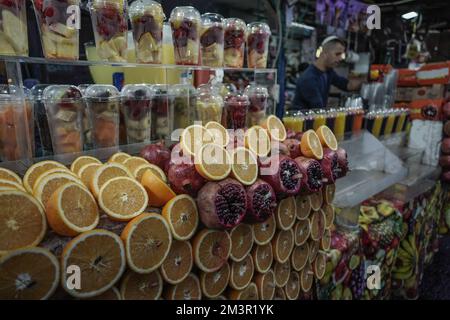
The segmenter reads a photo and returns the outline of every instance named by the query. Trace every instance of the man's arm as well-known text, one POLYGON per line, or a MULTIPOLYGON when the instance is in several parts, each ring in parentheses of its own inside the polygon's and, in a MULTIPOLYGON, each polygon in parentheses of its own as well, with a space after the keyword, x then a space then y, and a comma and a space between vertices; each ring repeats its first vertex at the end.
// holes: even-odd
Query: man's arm
POLYGON ((296 87, 295 96, 293 102, 293 106, 297 109, 308 108, 312 108, 323 107, 324 105, 321 94, 318 88, 319 88, 315 81, 310 78, 308 82, 302 79, 300 77, 297 82, 296 87), (302 101, 308 102, 308 105, 302 105, 302 101))
POLYGON ((364 80, 360 79, 352 79, 348 81, 347 90, 350 91, 356 91, 360 90, 361 87, 364 82, 364 80))

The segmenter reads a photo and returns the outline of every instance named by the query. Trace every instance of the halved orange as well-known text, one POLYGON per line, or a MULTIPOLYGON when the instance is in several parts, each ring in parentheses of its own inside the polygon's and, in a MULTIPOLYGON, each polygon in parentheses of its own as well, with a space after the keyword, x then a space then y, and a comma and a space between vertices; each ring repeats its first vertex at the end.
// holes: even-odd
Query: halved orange
POLYGON ((47 161, 42 161, 35 164, 30 167, 26 172, 23 178, 23 184, 26 190, 30 193, 34 192, 33 191, 34 186, 36 182, 42 174, 51 169, 60 167, 69 171, 64 165, 58 162, 49 160, 47 161))
POLYGON ((295 197, 289 197, 280 201, 277 208, 275 215, 276 216, 277 228, 281 230, 287 230, 292 228, 296 220, 296 204, 295 197))
POLYGON ((109 231, 105 230, 96 229, 81 234, 74 238, 65 246, 61 256, 61 270, 66 271, 69 266, 77 266, 79 269, 80 288, 72 287, 72 273, 62 272, 61 283, 62 287, 71 295, 78 298, 87 298, 99 295, 110 289, 120 278, 125 270, 126 262, 124 246, 119 236, 109 231))
POLYGON ((97 169, 102 166, 101 164, 93 163, 89 163, 80 168, 78 172, 78 176, 83 183, 87 188, 90 188, 90 182, 97 169))
POLYGON ((273 252, 271 243, 270 242, 264 245, 255 245, 252 251, 252 256, 255 266, 256 271, 260 273, 264 273, 268 272, 272 264, 273 260, 273 252))
POLYGON ((165 174, 164 171, 157 166, 153 164, 147 163, 149 164, 143 164, 139 165, 135 168, 133 172, 132 172, 137 181, 141 181, 142 177, 146 170, 152 170, 154 174, 158 175, 158 176, 162 181, 167 182, 167 179, 165 174))
POLYGON ((335 188, 336 190, 335 184, 331 184, 324 186, 322 190, 323 196, 323 201, 327 204, 331 205, 334 199, 335 193, 335 188))
POLYGON ((274 296, 275 292, 276 285, 275 282, 275 278, 273 270, 269 270, 268 272, 264 273, 260 273, 255 276, 255 282, 258 289, 258 294, 260 299, 263 300, 272 300, 274 296))
POLYGON ((77 175, 78 175, 79 171, 84 165, 93 163, 100 164, 101 164, 101 161, 96 158, 89 156, 81 156, 77 158, 76 158, 72 164, 71 163, 70 170, 73 172, 77 175))
POLYGON ((320 245, 320 249, 326 251, 330 250, 331 246, 331 231, 330 229, 326 229, 324 234, 322 238, 321 237, 320 245))
POLYGON ((291 259, 292 268, 296 271, 301 271, 309 261, 309 244, 307 243, 302 244, 304 245, 296 246, 294 249, 292 254, 291 259))
POLYGON ((255 182, 258 177, 258 165, 256 157, 251 151, 247 149, 242 147, 237 147, 233 152, 232 157, 231 176, 240 182, 244 185, 251 185, 255 182))
POLYGON ((8 189, 18 190, 19 191, 26 192, 25 188, 20 184, 14 181, 4 179, 0 179, 0 187, 2 187, 8 189))
POLYGON ((136 168, 142 165, 146 165, 150 163, 142 157, 133 156, 128 158, 123 162, 123 164, 132 174, 136 169, 136 168))
POLYGON ((271 147, 270 139, 268 134, 266 130, 260 126, 253 126, 247 130, 244 135, 244 144, 246 148, 247 148, 259 157, 265 157, 269 154, 271 147))
POLYGON ((71 175, 77 178, 79 178, 77 174, 65 168, 61 168, 57 167, 59 168, 54 168, 50 169, 40 176, 40 178, 36 181, 35 186, 36 187, 37 183, 38 185, 40 179, 48 175, 55 173, 66 173, 71 175))
POLYGON ((326 229, 330 229, 334 223, 335 213, 334 207, 331 205, 324 205, 321 210, 323 212, 325 221, 325 227, 326 229))
POLYGON ((309 255, 308 259, 311 264, 315 259, 319 251, 320 245, 321 244, 317 241, 310 240, 308 243, 309 245, 309 255))
POLYGON ((167 256, 161 265, 160 270, 164 280, 170 284, 176 284, 181 282, 188 276, 192 269, 193 265, 193 260, 192 247, 189 241, 181 241, 173 240, 169 252, 167 256))
POLYGON ((320 160, 323 158, 323 148, 319 138, 315 132, 314 130, 308 130, 302 135, 301 142, 301 151, 304 156, 315 159, 320 160))
POLYGON ((22 185, 22 180, 17 174, 10 170, 5 168, 1 168, 0 166, 0 180, 7 180, 18 183, 18 184, 22 185))
POLYGON ((109 158, 108 162, 114 162, 123 164, 125 160, 131 157, 129 154, 123 152, 119 152, 114 154, 109 158))
POLYGON ((0 299, 5 300, 42 300, 50 298, 58 286, 60 270, 57 258, 47 249, 35 247, 36 248, 25 248, 12 251, 0 258, 0 299))
POLYGON ((164 218, 159 214, 153 213, 145 213, 131 220, 122 232, 121 237, 125 245, 126 256, 129 268, 138 273, 149 273, 160 267, 168 255, 172 244, 172 236, 168 225, 164 218))
POLYGON ((275 287, 275 292, 273 300, 286 300, 286 296, 284 288, 275 287))
POLYGON ((200 283, 198 278, 194 273, 190 273, 186 279, 176 285, 172 285, 168 287, 164 294, 165 299, 170 300, 201 300, 202 294, 200 283))
POLYGON ((1 228, 0 247, 0 256, 8 251, 14 250, 19 248, 36 246, 41 242, 44 237, 47 227, 44 210, 38 201, 28 193, 17 190, 0 191, 0 224, 1 228))
POLYGON ((270 115, 263 121, 261 125, 268 131, 270 135, 272 140, 280 141, 284 141, 287 137, 287 133, 285 127, 283 123, 279 118, 274 115, 270 115))
POLYGON ((300 274, 300 282, 303 292, 308 292, 311 288, 313 284, 314 277, 314 273, 312 270, 311 264, 307 264, 302 270, 300 274))
POLYGON ((304 220, 301 220, 296 223, 294 229, 294 237, 295 245, 299 246, 305 243, 308 239, 310 235, 310 224, 308 219, 304 220))
POLYGON ((149 206, 159 207, 163 206, 176 196, 173 190, 151 170, 146 170, 142 177, 141 182, 145 189, 148 195, 149 199, 149 206))
POLYGON ((254 271, 254 265, 253 260, 251 255, 247 255, 243 260, 239 262, 233 261, 231 264, 231 273, 229 283, 230 287, 236 290, 241 290, 248 286, 251 281, 253 277, 254 271))
POLYGON ((280 287, 284 287, 288 281, 291 272, 291 268, 290 261, 289 261, 282 263, 281 263, 277 261, 274 263, 273 270, 274 270, 275 282, 276 286, 280 287))
POLYGON ((183 195, 178 195, 165 204, 162 210, 162 216, 165 218, 169 225, 174 238, 178 240, 189 240, 194 234, 197 228, 199 220, 199 216, 196 204, 194 199, 188 195, 182 194, 183 195))
POLYGON ((296 196, 296 216, 298 220, 303 220, 307 219, 311 211, 311 204, 310 197, 308 196, 302 196, 298 195, 300 196, 296 196))
POLYGON ((98 198, 99 206, 111 219, 119 221, 128 221, 140 215, 147 208, 148 202, 148 196, 142 185, 137 182, 134 178, 124 177, 118 177, 109 180, 101 187, 98 198))
POLYGON ((319 241, 322 237, 325 231, 325 215, 324 215, 322 210, 317 211, 313 212, 310 218, 311 239, 315 241, 319 241))
POLYGON ((204 272, 213 272, 219 270, 227 261, 230 255, 231 247, 231 239, 228 233, 224 231, 209 229, 202 229, 193 239, 193 246, 194 260, 197 267, 204 272))
POLYGON ((195 167, 198 173, 206 179, 212 181, 217 181, 225 179, 230 174, 231 170, 231 158, 227 150, 223 147, 219 145, 211 143, 202 145, 198 152, 194 157, 195 167))
POLYGON ((272 239, 275 234, 276 230, 276 223, 274 215, 270 216, 266 221, 259 223, 253 224, 253 230, 255 243, 259 245, 263 245, 269 243, 272 239))
POLYGON ((315 193, 314 193, 309 196, 310 198, 311 207, 313 211, 319 211, 323 204, 323 197, 321 192, 317 192, 315 193))
POLYGON ((287 230, 280 230, 277 232, 272 240, 272 246, 274 259, 280 263, 284 263, 288 261, 293 249, 295 244, 294 241, 294 233, 292 229, 287 230))
POLYGON ((214 272, 208 273, 202 271, 200 275, 200 282, 202 290, 204 296, 208 298, 218 298, 226 289, 229 282, 231 271, 230 266, 227 261, 219 270, 214 272))
POLYGON ((112 288, 97 296, 91 298, 85 299, 88 300, 99 300, 103 301, 108 300, 122 300, 121 294, 119 290, 115 287, 112 287, 112 288))
POLYGON ((67 236, 75 236, 80 233, 94 229, 97 225, 99 221, 99 213, 97 204, 94 198, 86 188, 77 183, 69 182, 55 190, 47 203, 46 214, 48 222, 53 231, 60 235, 67 236))
POLYGON ((212 136, 213 139, 212 142, 219 145, 223 146, 227 146, 230 140, 230 137, 228 132, 220 123, 213 121, 209 121, 205 126, 205 127, 209 132, 212 136))
POLYGON ((228 294, 228 298, 231 300, 257 300, 259 299, 257 286, 254 282, 251 282, 245 289, 241 290, 237 290, 233 289, 229 290, 228 294))
POLYGON ((232 245, 231 246, 230 259, 237 262, 244 260, 249 253, 252 249, 254 241, 253 228, 247 224, 242 223, 234 227, 230 232, 230 236, 232 245))
POLYGON ((288 281, 285 287, 285 291, 287 299, 290 300, 297 300, 300 293, 301 286, 300 283, 300 277, 299 273, 295 271, 291 271, 288 281))
POLYGON ((100 190, 105 183, 110 180, 114 178, 121 177, 129 177, 134 179, 134 177, 130 171, 123 165, 115 162, 110 162, 112 163, 107 163, 96 169, 94 174, 92 175, 91 180, 89 185, 90 189, 94 196, 98 198, 100 190))
POLYGON ((338 144, 335 136, 331 129, 325 125, 323 125, 318 128, 317 127, 316 133, 323 147, 326 147, 334 151, 336 151, 338 147, 338 144))
POLYGON ((313 268, 315 276, 318 280, 322 279, 325 273, 326 263, 326 256, 324 252, 323 251, 319 251, 317 254, 316 258, 314 260, 313 264, 313 268))
POLYGON ((195 156, 199 152, 201 147, 205 144, 213 142, 213 135, 204 127, 200 125, 195 124, 185 128, 182 133, 180 139, 180 144, 183 151, 188 155, 195 156))
POLYGON ((163 288, 163 280, 158 270, 155 270, 152 272, 144 274, 137 273, 130 270, 128 270, 125 274, 121 282, 120 290, 121 296, 123 300, 158 300, 162 294, 163 288))

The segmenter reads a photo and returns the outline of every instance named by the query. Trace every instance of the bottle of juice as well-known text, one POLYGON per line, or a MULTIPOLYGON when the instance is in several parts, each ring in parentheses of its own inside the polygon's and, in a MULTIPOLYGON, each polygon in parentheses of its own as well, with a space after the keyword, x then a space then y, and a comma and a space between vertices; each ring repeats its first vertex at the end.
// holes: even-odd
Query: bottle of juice
POLYGON ((286 129, 291 130, 295 132, 303 132, 304 118, 304 114, 299 111, 286 111, 284 118, 283 116, 283 121, 286 129))
POLYGON ((326 124, 330 129, 334 129, 334 125, 336 117, 336 109, 332 108, 328 109, 326 117, 326 124))
POLYGON ((387 112, 387 116, 386 125, 384 133, 385 136, 388 136, 392 134, 395 120, 396 116, 394 110, 390 110, 388 111, 387 112))
POLYGON ((380 111, 380 112, 382 116, 382 122, 380 132, 380 136, 384 136, 386 129, 388 117, 388 112, 385 110, 380 111))
POLYGON ((398 114, 398 119, 397 124, 395 128, 395 132, 398 133, 402 132, 403 131, 406 120, 406 118, 407 114, 405 109, 399 109, 398 114))
POLYGON ((364 117, 364 128, 368 131, 372 133, 374 125, 375 119, 375 114, 373 111, 369 111, 364 117))
POLYGON ((360 132, 363 126, 364 114, 364 109, 360 108, 359 108, 355 110, 355 113, 352 127, 352 131, 354 134, 360 132))
POLYGON ((321 126, 326 124, 326 111, 321 109, 317 111, 315 116, 313 125, 313 129, 316 130, 321 126))
POLYGON ((334 133, 336 137, 338 140, 342 140, 344 136, 345 131, 345 127, 346 123, 345 124, 346 118, 345 108, 340 108, 337 113, 334 126, 334 133))
POLYGON ((315 112, 312 110, 307 110, 305 113, 304 130, 305 131, 312 129, 313 129, 314 120, 315 116, 315 112))
POLYGON ((374 121, 373 126, 371 131, 374 136, 378 138, 379 137, 380 137, 381 132, 384 118, 383 113, 379 111, 376 111, 374 115, 374 121))

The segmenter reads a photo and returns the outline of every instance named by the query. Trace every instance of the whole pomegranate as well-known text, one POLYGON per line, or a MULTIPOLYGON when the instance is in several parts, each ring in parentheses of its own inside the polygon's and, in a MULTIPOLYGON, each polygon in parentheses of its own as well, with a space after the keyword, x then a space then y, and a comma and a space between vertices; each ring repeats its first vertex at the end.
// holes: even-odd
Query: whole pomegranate
POLYGON ((300 143, 300 141, 296 139, 286 139, 283 143, 289 151, 289 153, 290 157, 294 159, 300 156, 301 156, 300 143))
POLYGON ((337 178, 345 177, 349 170, 349 164, 346 150, 342 148, 338 148, 336 152, 338 157, 338 167, 339 169, 337 173, 337 178))
POLYGON ((271 144, 271 149, 270 154, 273 155, 279 154, 283 155, 290 156, 290 153, 288 147, 283 143, 276 141, 272 141, 271 144))
POLYGON ((309 158, 303 157, 296 157, 295 160, 297 164, 298 164, 302 174, 302 185, 306 193, 313 193, 317 192, 322 188, 323 182, 322 183, 323 177, 323 173, 322 168, 320 164, 317 160, 309 158))
POLYGON ((323 153, 323 158, 320 162, 324 176, 324 183, 327 184, 333 184, 338 177, 338 174, 340 170, 339 168, 338 159, 338 153, 328 148, 324 148, 323 153))
POLYGON ((148 162, 158 166, 163 170, 165 170, 167 165, 170 160, 170 150, 165 146, 163 140, 154 144, 151 144, 143 148, 140 153, 140 156, 147 160, 148 162))
POLYGON ((197 171, 193 163, 181 163, 177 164, 170 164, 167 174, 168 180, 173 191, 178 194, 187 194, 193 197, 195 197, 200 189, 205 185, 206 181, 197 171))
POLYGON ((445 154, 447 155, 450 154, 450 138, 444 138, 442 141, 441 147, 441 151, 445 154))
POLYGON ((444 132, 447 137, 450 137, 450 120, 448 121, 446 121, 444 125, 444 132))
POLYGON ((450 169, 449 171, 443 172, 441 175, 442 182, 443 181, 447 183, 450 183, 450 169))
POLYGON ((450 120, 450 101, 448 101, 448 102, 444 104, 443 109, 444 118, 448 120, 450 120))
POLYGON ((439 159, 439 165, 444 168, 450 168, 450 155, 442 155, 439 159))
POLYGON ((276 196, 274 191, 272 187, 266 182, 260 179, 258 179, 254 184, 246 188, 247 198, 247 210, 246 221, 251 222, 261 222, 265 221, 273 215, 277 205, 276 196))

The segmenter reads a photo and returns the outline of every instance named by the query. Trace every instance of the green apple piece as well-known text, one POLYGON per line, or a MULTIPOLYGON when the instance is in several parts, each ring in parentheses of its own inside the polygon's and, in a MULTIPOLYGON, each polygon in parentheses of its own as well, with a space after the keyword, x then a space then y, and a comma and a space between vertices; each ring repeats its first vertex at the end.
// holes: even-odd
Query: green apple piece
POLYGON ((3 30, 5 34, 9 37, 11 41, 10 43, 14 48, 17 54, 22 54, 28 52, 28 44, 27 29, 26 25, 22 22, 20 18, 19 18, 9 10, 2 10, 2 20, 3 30))
POLYGON ((349 268, 352 270, 354 270, 359 266, 360 262, 360 257, 357 255, 352 255, 352 257, 350 259, 349 264, 349 268))
POLYGON ((56 44, 58 45, 56 46, 57 50, 57 56, 60 58, 75 58, 78 48, 77 46, 76 48, 74 43, 61 42, 56 44))

